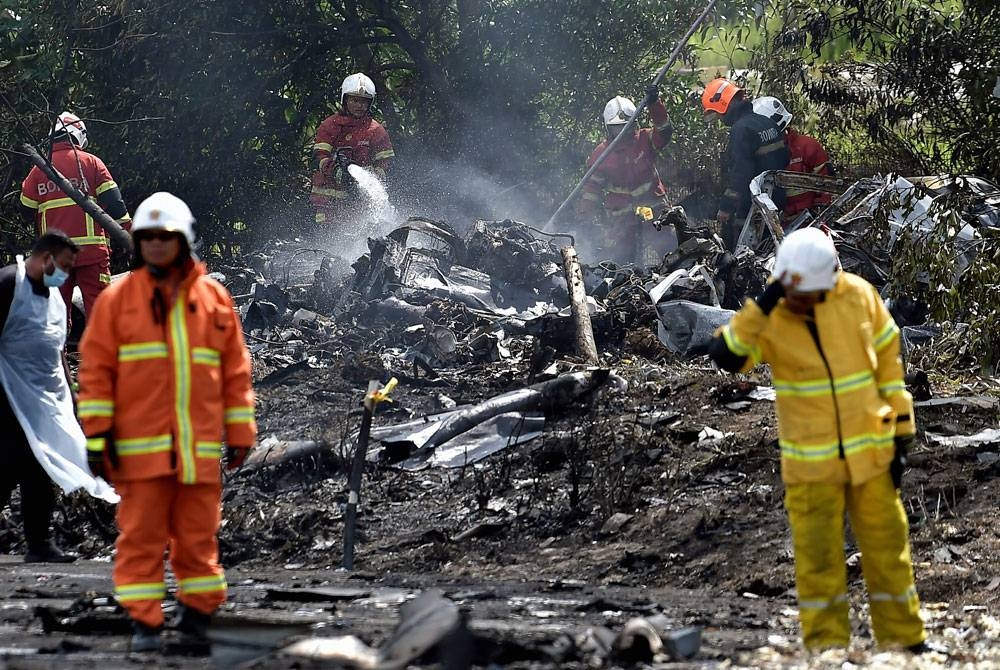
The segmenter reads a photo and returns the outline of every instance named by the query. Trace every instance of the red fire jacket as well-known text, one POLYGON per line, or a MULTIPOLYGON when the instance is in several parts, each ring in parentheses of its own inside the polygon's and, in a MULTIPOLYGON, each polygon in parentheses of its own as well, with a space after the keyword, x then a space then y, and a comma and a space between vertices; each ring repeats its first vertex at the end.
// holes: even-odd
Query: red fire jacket
POLYGON ((368 115, 358 118, 339 113, 325 119, 318 128, 313 149, 319 168, 313 175, 312 199, 315 204, 329 203, 331 199, 341 199, 347 196, 346 188, 336 180, 334 157, 336 150, 342 147, 351 147, 350 161, 362 167, 370 167, 382 178, 394 153, 389 136, 384 127, 368 115))
MULTIPOLYGON (((581 215, 592 215, 601 202, 612 219, 634 212, 635 206, 656 204, 664 194, 664 187, 656 171, 655 161, 669 140, 672 130, 667 112, 661 101, 657 100, 648 107, 653 126, 635 132, 632 138, 624 138, 585 184, 578 210, 581 215)), ((586 164, 588 170, 603 152, 610 142, 606 139, 594 149, 586 164)))
MULTIPOLYGON (((788 170, 798 172, 822 175, 832 175, 829 165, 829 156, 820 143, 811 137, 800 134, 790 128, 786 130, 785 139, 790 155, 788 170)), ((830 194, 826 193, 792 188, 786 189, 787 199, 783 212, 786 219, 794 217, 804 210, 816 206, 828 205, 831 201, 830 194)))
MULTIPOLYGON (((39 234, 44 234, 50 227, 65 232, 81 248, 76 261, 77 267, 109 262, 109 250, 106 235, 99 224, 60 189, 37 167, 33 167, 23 182, 20 201, 26 210, 33 210, 39 234)), ((104 162, 98 157, 72 145, 68 140, 53 144, 52 164, 71 184, 97 202, 107 213, 128 231, 131 221, 118 187, 104 162)))

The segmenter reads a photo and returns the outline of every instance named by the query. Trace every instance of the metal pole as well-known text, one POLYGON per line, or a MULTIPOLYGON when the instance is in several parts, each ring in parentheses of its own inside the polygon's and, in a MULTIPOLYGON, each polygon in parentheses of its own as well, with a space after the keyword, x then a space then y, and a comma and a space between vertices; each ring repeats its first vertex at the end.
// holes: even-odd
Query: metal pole
MULTIPOLYGON (((612 150, 634 127, 647 104, 647 100, 643 98, 632 117, 621 132, 615 137, 593 164, 570 194, 551 217, 543 228, 549 228, 557 219, 570 202, 574 200, 588 180, 610 154, 612 150)), ((661 67, 652 81, 652 85, 659 85, 669 68, 673 66, 679 57, 682 50, 694 33, 707 17, 716 4, 717 0, 711 0, 678 43, 665 65, 661 67)))
POLYGON ((388 395, 397 384, 396 378, 392 378, 383 388, 377 380, 370 380, 364 400, 364 412, 355 451, 353 455, 349 480, 349 497, 345 512, 344 545, 342 567, 347 570, 353 569, 357 513, 360 500, 360 492, 365 460, 367 453, 373 416, 378 404, 387 400, 388 395))

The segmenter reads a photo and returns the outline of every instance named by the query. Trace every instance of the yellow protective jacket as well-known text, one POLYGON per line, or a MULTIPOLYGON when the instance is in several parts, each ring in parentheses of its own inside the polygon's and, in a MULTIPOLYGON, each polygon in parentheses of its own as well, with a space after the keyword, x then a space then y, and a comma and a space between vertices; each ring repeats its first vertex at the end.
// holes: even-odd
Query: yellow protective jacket
POLYGON ((79 346, 81 357, 78 412, 91 451, 105 451, 105 434, 112 433, 120 464, 114 469, 105 454, 105 466, 114 481, 127 481, 174 475, 184 484, 218 482, 223 441, 231 446, 252 447, 256 434, 250 360, 231 296, 223 286, 206 275, 202 265, 192 263, 172 302, 165 297, 146 266, 138 269, 100 294, 79 346))
POLYGON ((863 483, 887 471, 894 454, 894 437, 914 434, 913 399, 905 387, 897 327, 874 287, 856 275, 840 272, 836 284, 814 308, 812 317, 796 315, 781 300, 767 316, 752 299, 717 334, 724 339, 726 348, 737 357, 746 357, 741 371, 746 371, 762 362, 770 364, 777 397, 776 406, 783 481, 787 484, 818 483, 863 483))

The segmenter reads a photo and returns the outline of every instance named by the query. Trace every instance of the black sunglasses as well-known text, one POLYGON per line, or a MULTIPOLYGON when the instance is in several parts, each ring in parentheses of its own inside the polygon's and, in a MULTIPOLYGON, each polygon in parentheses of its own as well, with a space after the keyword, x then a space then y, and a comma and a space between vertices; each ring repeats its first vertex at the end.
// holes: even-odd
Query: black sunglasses
POLYGON ((149 240, 168 241, 175 238, 179 234, 175 231, 159 230, 146 230, 137 232, 134 236, 134 238, 140 241, 149 240))

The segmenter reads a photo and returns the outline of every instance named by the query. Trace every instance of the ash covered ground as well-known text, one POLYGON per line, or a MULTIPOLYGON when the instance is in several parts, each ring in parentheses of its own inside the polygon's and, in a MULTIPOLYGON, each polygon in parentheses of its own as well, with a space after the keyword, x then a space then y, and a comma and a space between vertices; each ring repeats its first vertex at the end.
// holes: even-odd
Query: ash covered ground
MULTIPOLYGON (((370 266, 328 291, 323 274, 284 277, 266 299, 225 269, 244 315, 254 357, 261 445, 310 442, 307 455, 240 471, 227 479, 220 547, 232 592, 217 627, 254 638, 257 626, 269 626, 292 639, 353 635, 374 649, 392 639, 402 604, 433 589, 458 606, 474 642, 470 658, 475 667, 546 668, 621 667, 1000 667, 1000 622, 995 618, 1000 587, 996 440, 946 440, 991 428, 997 419, 996 382, 971 376, 958 379, 932 374, 919 391, 933 403, 917 408, 921 436, 904 483, 918 589, 931 635, 952 653, 915 656, 877 649, 871 641, 857 551, 850 537, 846 546, 856 634, 852 649, 808 657, 799 649, 791 546, 782 501, 773 402, 750 394, 770 383, 765 371, 739 378, 720 374, 703 357, 675 355, 657 338, 654 306, 634 299, 639 282, 618 275, 606 300, 611 316, 594 318, 606 381, 571 401, 546 409, 542 436, 462 467, 403 470, 388 462, 366 465, 354 571, 341 571, 348 469, 368 380, 398 377, 400 384, 375 415, 376 428, 467 405, 574 371, 589 371, 568 345, 560 316, 534 336, 502 334, 482 311, 439 295, 405 296, 421 313, 411 324, 368 282, 360 293, 356 277, 371 277, 370 266), (702 643, 692 659, 608 652, 598 631, 619 632, 633 619, 656 617, 670 630, 699 629, 702 643)), ((63 499, 56 520, 57 538, 86 558, 71 567, 19 564, 21 545, 17 507, 5 512, 0 544, 11 555, 0 561, 0 653, 7 667, 211 667, 227 660, 126 656, 126 621, 109 599, 113 534, 113 510, 75 495, 63 499)), ((279 635, 242 660, 244 667, 319 667, 323 661, 279 653, 279 635)), ((409 665, 455 667, 426 654, 409 665)))

